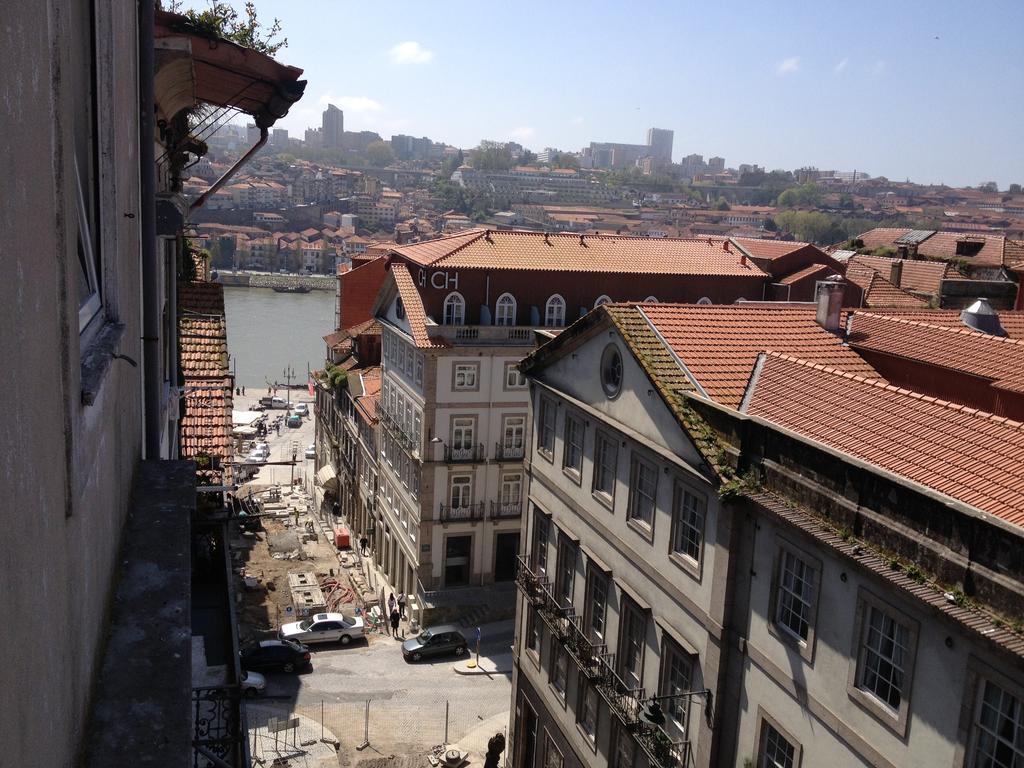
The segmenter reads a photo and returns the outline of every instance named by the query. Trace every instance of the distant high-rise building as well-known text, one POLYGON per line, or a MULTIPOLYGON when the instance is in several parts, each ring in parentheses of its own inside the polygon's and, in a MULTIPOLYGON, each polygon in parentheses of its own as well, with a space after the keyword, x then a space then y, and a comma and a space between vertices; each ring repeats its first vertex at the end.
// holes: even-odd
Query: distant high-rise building
POLYGON ((674 133, 672 130, 656 128, 651 127, 647 133, 647 144, 650 149, 650 155, 654 160, 655 164, 662 165, 666 165, 671 164, 674 133))
POLYGON ((276 148, 283 149, 287 147, 289 142, 289 135, 287 129, 275 128, 272 131, 270 141, 271 146, 276 148))
POLYGON ((305 142, 308 147, 318 147, 322 146, 322 132, 321 128, 307 128, 305 131, 305 142))
POLYGON ((707 164, 709 173, 720 173, 724 172, 725 166, 725 160, 721 157, 710 157, 707 164))
POLYGON ((260 138, 260 131, 254 123, 250 123, 246 125, 246 140, 251 145, 255 144, 260 138))
POLYGON ((344 120, 343 111, 338 108, 333 104, 329 104, 327 108, 322 114, 322 124, 321 137, 322 145, 327 148, 341 148, 343 143, 344 125, 344 120))

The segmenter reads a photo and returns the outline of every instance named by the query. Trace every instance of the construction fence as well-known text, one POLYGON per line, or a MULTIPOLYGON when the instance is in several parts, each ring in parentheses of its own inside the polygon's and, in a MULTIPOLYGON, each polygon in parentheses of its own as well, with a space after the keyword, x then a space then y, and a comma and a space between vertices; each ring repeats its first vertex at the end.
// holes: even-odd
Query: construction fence
POLYGON ((507 729, 506 723, 488 725, 477 713, 479 707, 447 696, 447 692, 438 689, 432 701, 424 702, 420 696, 415 704, 403 703, 398 693, 395 697, 362 698, 350 701, 326 701, 305 705, 270 699, 254 700, 247 705, 250 753, 253 767, 271 765, 276 760, 319 751, 343 751, 351 757, 358 753, 373 756, 428 754, 442 746, 456 745, 464 750, 485 749, 488 738, 507 729))

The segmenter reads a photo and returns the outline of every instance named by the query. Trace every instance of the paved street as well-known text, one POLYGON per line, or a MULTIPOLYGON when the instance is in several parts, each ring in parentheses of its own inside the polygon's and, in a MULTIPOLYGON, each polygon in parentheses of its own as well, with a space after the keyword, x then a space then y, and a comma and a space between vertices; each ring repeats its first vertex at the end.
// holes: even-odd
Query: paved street
MULTIPOLYGON (((351 765, 362 760, 380 756, 424 753, 440 743, 458 744, 465 749, 482 750, 488 737, 507 728, 511 692, 510 675, 511 663, 512 621, 483 626, 481 667, 500 670, 494 674, 459 675, 454 668, 465 669, 466 659, 446 658, 408 665, 402 658, 398 641, 375 633, 367 642, 345 647, 330 645, 313 646, 313 670, 301 675, 269 674, 267 695, 249 705, 250 721, 263 722, 266 718, 300 714, 322 723, 342 744, 339 754, 342 765, 351 765), (367 699, 370 703, 369 747, 361 752, 355 749, 363 740, 367 699)), ((472 629, 463 631, 472 639, 472 629)))
MULTIPOLYGON (((282 422, 279 435, 271 426, 277 417, 286 415, 287 411, 281 409, 265 410, 269 432, 265 439, 270 449, 270 462, 290 461, 292 452, 292 443, 298 443, 297 463, 294 470, 294 477, 311 491, 314 475, 314 460, 304 458, 306 448, 314 442, 313 400, 306 391, 292 390, 290 398, 293 404, 307 403, 311 416, 303 418, 302 426, 297 428, 289 428, 282 422)), ((251 482, 262 484, 278 483, 287 486, 292 475, 291 467, 268 465, 261 467, 251 482)), ((236 395, 234 399, 234 410, 246 410, 267 393, 264 388, 259 390, 248 389, 245 396, 236 395)), ((284 398, 285 394, 281 391, 278 396, 284 398)))

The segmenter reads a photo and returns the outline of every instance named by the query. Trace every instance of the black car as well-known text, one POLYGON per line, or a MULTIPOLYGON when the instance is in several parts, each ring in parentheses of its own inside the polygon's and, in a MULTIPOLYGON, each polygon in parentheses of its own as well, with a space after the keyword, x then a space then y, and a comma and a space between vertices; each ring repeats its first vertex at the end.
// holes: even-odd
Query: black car
POLYGON ((402 643, 402 652, 406 661, 417 661, 431 656, 450 655, 463 656, 468 650, 467 641, 458 627, 451 625, 441 625, 436 627, 426 628, 417 636, 402 643))
POLYGON ((240 651, 242 669, 258 671, 276 671, 291 672, 309 666, 311 657, 308 647, 295 641, 278 639, 261 641, 245 648, 240 651))

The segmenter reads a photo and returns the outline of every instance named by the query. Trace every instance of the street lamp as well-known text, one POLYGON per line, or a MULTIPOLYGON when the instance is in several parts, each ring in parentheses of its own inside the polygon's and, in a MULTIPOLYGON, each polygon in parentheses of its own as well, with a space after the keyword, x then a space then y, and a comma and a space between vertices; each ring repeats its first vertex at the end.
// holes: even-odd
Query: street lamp
POLYGON ((663 726, 666 722, 666 716, 659 702, 698 696, 705 696, 705 719, 709 728, 713 728, 713 694, 710 688, 675 694, 660 696, 652 696, 646 700, 646 707, 639 713, 639 719, 649 726, 663 726))

